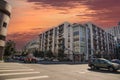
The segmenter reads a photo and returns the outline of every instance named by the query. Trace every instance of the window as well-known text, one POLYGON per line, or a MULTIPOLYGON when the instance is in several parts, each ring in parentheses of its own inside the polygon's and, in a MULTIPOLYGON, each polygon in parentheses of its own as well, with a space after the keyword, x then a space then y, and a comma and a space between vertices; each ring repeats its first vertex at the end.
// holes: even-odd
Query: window
POLYGON ((0 40, 6 41, 5 40, 5 36, 1 35, 0 36, 0 40))
POLYGON ((79 35, 79 31, 77 31, 73 33, 73 36, 79 35))
POLYGON ((86 40, 84 39, 86 38, 82 37, 81 36, 80 41, 84 41, 83 42, 86 40))
POLYGON ((79 47, 79 42, 74 42, 73 46, 75 47, 79 47))
POLYGON ((7 23, 5 21, 3 24, 3 27, 7 27, 7 23))
POLYGON ((80 47, 81 53, 84 53, 85 51, 85 47, 83 46, 80 47))

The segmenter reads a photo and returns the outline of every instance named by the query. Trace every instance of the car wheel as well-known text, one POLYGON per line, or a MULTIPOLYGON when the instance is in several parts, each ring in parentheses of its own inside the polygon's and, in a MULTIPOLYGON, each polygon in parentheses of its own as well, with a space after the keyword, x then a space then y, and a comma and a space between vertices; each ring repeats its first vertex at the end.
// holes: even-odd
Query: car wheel
POLYGON ((91 69, 95 69, 95 66, 93 65, 91 65, 91 69))
POLYGON ((98 70, 101 68, 97 67, 95 68, 98 70))
POLYGON ((114 71, 114 68, 113 67, 109 67, 109 71, 112 71, 110 72, 114 71))

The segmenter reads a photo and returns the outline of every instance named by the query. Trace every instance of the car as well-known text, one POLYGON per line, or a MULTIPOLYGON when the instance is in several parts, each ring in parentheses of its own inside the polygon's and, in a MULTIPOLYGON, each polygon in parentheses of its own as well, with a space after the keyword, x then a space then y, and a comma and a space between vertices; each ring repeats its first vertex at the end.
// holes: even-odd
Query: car
POLYGON ((19 60, 20 61, 24 61, 24 58, 26 57, 22 56, 21 56, 19 60))
POLYGON ((94 70, 95 69, 103 69, 101 68, 108 69, 110 71, 118 71, 116 70, 120 69, 120 65, 115 63, 113 63, 110 61, 106 59, 102 58, 93 58, 92 60, 91 58, 88 64, 89 67, 94 70))
POLYGON ((56 59, 51 60, 54 61, 58 62, 60 60, 56 59))
POLYGON ((120 60, 118 59, 114 59, 112 60, 111 61, 111 62, 116 63, 120 65, 120 60))
POLYGON ((35 57, 26 57, 25 59, 24 57, 24 62, 27 63, 37 63, 39 60, 35 57))

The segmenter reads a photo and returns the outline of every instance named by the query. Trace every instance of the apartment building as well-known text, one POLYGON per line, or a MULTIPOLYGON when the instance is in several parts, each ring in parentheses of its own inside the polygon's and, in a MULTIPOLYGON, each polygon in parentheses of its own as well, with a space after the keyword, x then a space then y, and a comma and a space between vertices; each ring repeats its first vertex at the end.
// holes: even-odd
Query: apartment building
POLYGON ((72 34, 73 33, 72 37, 73 35, 73 40, 72 45, 73 43, 73 49, 74 55, 73 56, 75 57, 75 61, 83 61, 88 60, 88 56, 87 45, 87 38, 86 29, 87 27, 81 24, 74 23, 72 26, 73 30, 72 34))
POLYGON ((115 56, 115 41, 114 36, 109 33, 108 33, 101 28, 94 24, 90 22, 83 24, 76 23, 72 24, 66 22, 44 32, 39 35, 40 41, 40 51, 49 51, 49 50, 53 52, 56 57, 57 57, 59 53, 62 53, 66 55, 67 57, 68 58, 72 60, 75 59, 77 61, 83 61, 87 60, 92 57, 102 57, 110 59, 115 56))
MULTIPOLYGON (((105 30, 108 34, 108 38, 110 38, 110 36, 114 37, 114 42, 115 46, 114 44, 115 49, 114 53, 115 51, 116 56, 114 54, 109 55, 112 57, 116 57, 117 56, 117 59, 119 56, 119 60, 120 59, 119 55, 120 57, 120 50, 119 52, 120 46, 120 22, 118 22, 118 25, 105 30)), ((112 48, 111 47, 110 43, 114 43, 111 41, 110 40, 108 48, 112 48)), ((109 50, 111 54, 111 49, 109 49, 109 50)))
POLYGON ((120 21, 117 26, 112 27, 108 29, 106 29, 106 32, 109 33, 114 36, 120 39, 120 21))
POLYGON ((101 28, 92 23, 86 23, 85 25, 87 28, 88 34, 87 32, 88 36, 88 40, 87 38, 88 42, 88 53, 89 51, 88 55, 92 55, 94 57, 100 57, 109 58, 110 56, 111 55, 115 53, 114 49, 115 51, 115 43, 114 36, 113 36, 110 34, 106 32, 101 28))
POLYGON ((9 4, 5 1, 4 0, 0 0, 0 60, 4 59, 3 58, 3 54, 5 45, 5 41, 7 33, 7 27, 10 19, 11 13, 11 8, 10 4, 9 4))
POLYGON ((92 57, 99 57, 110 58, 114 55, 115 51, 115 43, 114 36, 111 36, 113 35, 107 33, 101 28, 94 24, 90 22, 84 24, 80 24, 76 23, 72 25, 73 30, 72 34, 73 33, 72 37, 73 39, 73 49, 75 57, 78 61, 87 60, 92 57))
POLYGON ((66 22, 63 23, 55 27, 53 27, 53 28, 46 31, 39 35, 40 39, 40 50, 45 52, 48 51, 52 51, 56 57, 60 54, 58 53, 62 53, 65 54, 68 58, 72 59, 72 53, 73 55, 72 51, 72 47, 73 47, 71 43, 72 43, 72 28, 70 23, 66 22))

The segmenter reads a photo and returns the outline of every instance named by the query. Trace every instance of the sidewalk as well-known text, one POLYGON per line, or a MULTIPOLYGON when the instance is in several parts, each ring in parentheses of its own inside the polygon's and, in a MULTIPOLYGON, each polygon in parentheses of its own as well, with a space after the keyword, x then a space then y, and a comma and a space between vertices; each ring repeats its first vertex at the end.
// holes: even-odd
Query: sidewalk
POLYGON ((4 63, 4 61, 0 61, 0 63, 4 63))
POLYGON ((38 63, 43 64, 87 64, 89 62, 76 62, 64 61, 58 62, 60 61, 41 61, 38 63))

